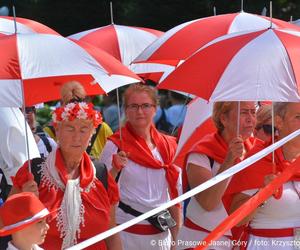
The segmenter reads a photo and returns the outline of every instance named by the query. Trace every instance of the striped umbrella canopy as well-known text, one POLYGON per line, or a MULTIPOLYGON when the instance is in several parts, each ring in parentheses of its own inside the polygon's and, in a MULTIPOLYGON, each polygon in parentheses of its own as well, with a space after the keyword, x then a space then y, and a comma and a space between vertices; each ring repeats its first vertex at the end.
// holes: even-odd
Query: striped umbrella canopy
POLYGON ((182 91, 196 95, 210 101, 261 101, 265 100, 290 102, 300 102, 300 31, 295 30, 272 28, 235 33, 219 37, 197 51, 161 82, 157 88, 173 89, 182 91))
POLYGON ((75 80, 81 82, 89 95, 103 94, 124 85, 140 81, 140 78, 130 71, 113 57, 102 51, 89 47, 85 49, 68 39, 58 35, 30 33, 24 34, 17 33, 9 35, 0 35, 0 106, 19 107, 23 105, 22 87, 24 91, 25 106, 28 106, 42 102, 59 99, 61 85, 68 81, 75 80))
POLYGON ((52 34, 59 35, 57 32, 43 24, 40 23, 29 19, 17 17, 16 16, 15 21, 13 17, 5 16, 0 16, 0 32, 3 33, 15 33, 16 30, 19 33, 37 33, 52 34), (16 23, 16 28, 15 26, 16 23))
POLYGON ((157 30, 146 28, 112 24, 106 26, 88 30, 69 36, 69 38, 82 41, 87 42, 97 47, 102 49, 113 56, 125 65, 127 66, 147 47, 154 41, 164 33, 157 30))
MULTIPOLYGON (((155 81, 159 81, 163 74, 164 77, 174 70, 174 68, 200 48, 218 37, 228 34, 250 30, 263 29, 271 27, 271 22, 270 18, 244 12, 240 12, 238 13, 234 13, 207 17, 183 23, 175 27, 168 31, 149 46, 135 59, 131 66, 131 68, 135 73, 142 74, 148 73, 148 78, 155 81), (159 72, 160 74, 154 74, 154 72, 159 72)), ((279 28, 296 29, 300 30, 300 28, 290 23, 272 18, 272 27, 279 28)))

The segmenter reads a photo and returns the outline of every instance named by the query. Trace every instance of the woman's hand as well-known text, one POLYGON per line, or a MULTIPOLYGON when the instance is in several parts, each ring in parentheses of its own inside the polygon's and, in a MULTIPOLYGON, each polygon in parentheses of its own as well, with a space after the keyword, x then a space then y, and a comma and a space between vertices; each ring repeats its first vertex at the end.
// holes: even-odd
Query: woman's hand
POLYGON ((34 177, 30 172, 30 177, 28 181, 27 182, 23 184, 22 188, 22 192, 30 192, 34 193, 38 198, 39 195, 38 186, 36 182, 34 181, 34 177))
POLYGON ((123 151, 122 151, 118 152, 119 153, 113 155, 112 158, 112 165, 117 171, 117 172, 121 171, 123 167, 127 164, 128 160, 127 154, 123 151))
MULTIPOLYGON (((266 186, 271 182, 277 177, 277 174, 269 174, 271 175, 266 175, 264 178, 264 185, 266 186)), ((280 187, 273 192, 273 194, 274 198, 279 199, 281 198, 282 193, 283 189, 282 189, 283 187, 282 186, 280 187)))
POLYGON ((233 165, 237 159, 239 159, 243 158, 246 151, 245 150, 243 141, 242 137, 239 136, 231 140, 228 146, 228 151, 224 161, 224 163, 226 163, 230 165, 233 165))

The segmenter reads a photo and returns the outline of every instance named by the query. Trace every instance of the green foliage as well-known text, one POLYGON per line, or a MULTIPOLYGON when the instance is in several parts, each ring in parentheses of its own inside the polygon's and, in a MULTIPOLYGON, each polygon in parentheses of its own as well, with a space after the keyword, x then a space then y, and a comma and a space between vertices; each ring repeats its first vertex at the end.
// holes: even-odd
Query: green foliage
POLYGON ((37 109, 37 112, 36 117, 37 121, 42 127, 50 123, 51 121, 52 110, 51 109, 49 105, 45 104, 43 108, 41 109, 37 109))

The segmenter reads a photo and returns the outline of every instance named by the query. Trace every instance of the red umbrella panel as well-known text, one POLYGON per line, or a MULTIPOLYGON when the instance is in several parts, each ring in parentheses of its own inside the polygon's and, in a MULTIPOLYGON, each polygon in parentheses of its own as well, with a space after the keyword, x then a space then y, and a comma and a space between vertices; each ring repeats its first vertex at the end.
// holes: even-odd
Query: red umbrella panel
POLYGON ((300 32, 296 30, 270 28, 261 30, 236 33, 224 36, 216 39, 200 49, 179 66, 158 85, 158 88, 169 89, 173 89, 193 94, 211 101, 250 101, 254 100, 289 101, 300 102, 300 32))
POLYGON ((68 39, 56 35, 40 34, 33 33, 31 34, 17 34, 0 36, 1 59, 0 60, 0 106, 20 107, 23 103, 22 92, 22 86, 24 86, 25 104, 27 106, 60 98, 60 88, 63 83, 72 80, 80 81, 84 86, 88 94, 92 95, 106 93, 120 86, 140 81, 138 77, 127 69, 122 65, 111 57, 105 53, 100 53, 96 59, 83 48, 68 39))
POLYGON ((40 23, 33 20, 18 17, 14 19, 13 17, 4 16, 0 16, 0 33, 15 33, 15 20, 16 22, 17 33, 37 33, 52 34, 59 35, 57 32, 43 24, 40 23))
MULTIPOLYGON (((268 17, 251 14, 243 12, 235 13, 213 16, 199 19, 184 23, 177 26, 168 31, 149 46, 136 58, 131 66, 131 69, 138 74, 158 72, 164 72, 168 70, 168 66, 177 66, 181 60, 185 60, 200 48, 218 37, 228 34, 245 31, 270 28, 271 22, 268 17), (152 64, 151 68, 148 64, 152 64), (153 65, 157 63, 155 67, 153 65)), ((272 24, 274 28, 297 29, 300 31, 300 28, 293 24, 276 19, 272 19, 272 24)), ((158 80, 152 78, 158 75, 150 73, 147 77, 153 80, 158 80)))
POLYGON ((204 136, 208 134, 217 131, 213 123, 211 118, 213 106, 212 103, 208 102, 201 98, 195 98, 188 104, 185 118, 179 139, 175 160, 175 164, 183 168, 184 168, 184 160, 185 156, 196 143, 204 136))
POLYGON ((69 38, 86 42, 91 44, 98 48, 102 49, 114 57, 127 66, 147 47, 160 36, 164 33, 153 29, 139 27, 135 27, 119 25, 112 24, 107 26, 106 26, 85 31, 69 36, 69 38))

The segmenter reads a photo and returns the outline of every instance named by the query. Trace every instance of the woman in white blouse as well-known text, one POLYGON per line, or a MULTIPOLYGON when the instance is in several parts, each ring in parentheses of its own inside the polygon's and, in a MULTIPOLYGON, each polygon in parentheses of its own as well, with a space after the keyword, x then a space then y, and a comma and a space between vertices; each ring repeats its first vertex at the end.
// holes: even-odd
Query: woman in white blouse
MULTIPOLYGON (((127 122, 122 129, 121 134, 118 132, 111 137, 105 146, 100 160, 106 164, 108 168, 115 176, 120 170, 118 182, 120 190, 120 204, 116 214, 117 223, 120 224, 132 219, 142 213, 144 213, 165 203, 179 194, 181 187, 180 169, 172 164, 176 149, 176 145, 175 138, 162 134, 156 130, 152 122, 156 111, 157 103, 156 91, 152 88, 141 84, 136 84, 129 87, 124 94, 125 113, 127 122)), ((147 220, 133 226, 120 233, 124 249, 171 249, 172 245, 172 240, 175 241, 180 223, 180 206, 175 206, 168 209, 173 219, 168 222, 174 225, 164 231, 160 230, 147 220)))

